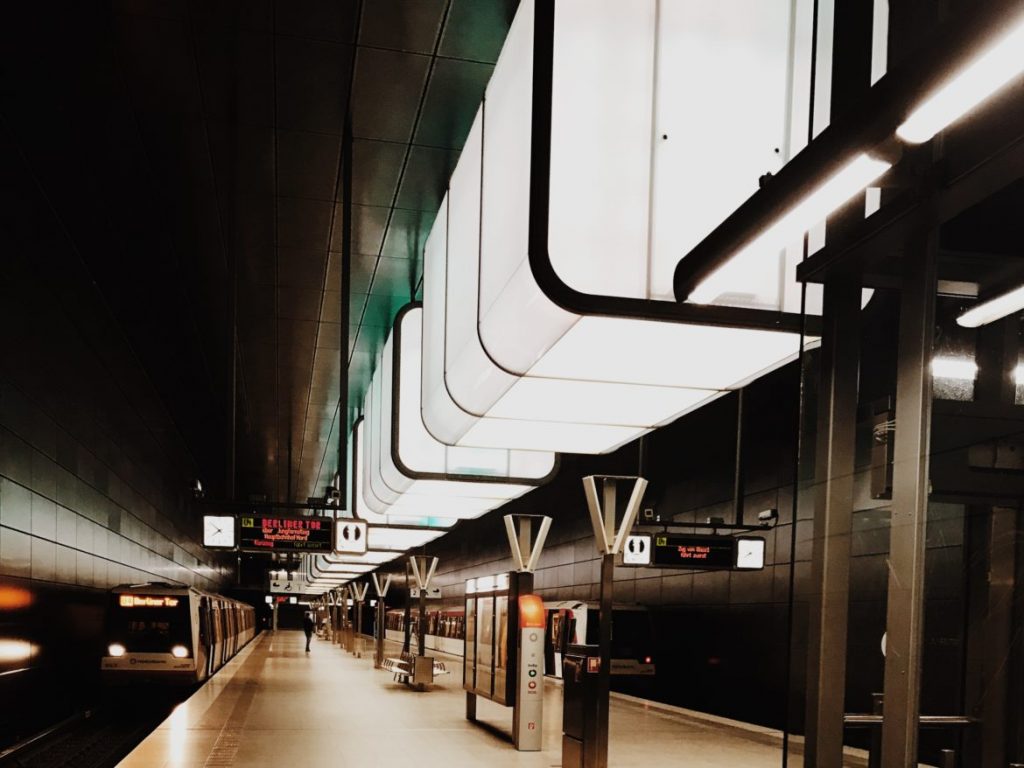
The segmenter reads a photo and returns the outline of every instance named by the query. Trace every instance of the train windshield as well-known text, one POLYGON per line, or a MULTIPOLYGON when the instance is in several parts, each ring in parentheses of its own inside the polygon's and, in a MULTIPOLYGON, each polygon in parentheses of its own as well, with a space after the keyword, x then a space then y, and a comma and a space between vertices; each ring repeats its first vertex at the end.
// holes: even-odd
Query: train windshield
POLYGON ((179 644, 191 646, 191 629, 188 596, 132 595, 117 594, 112 596, 107 625, 109 642, 119 642, 130 652, 144 652, 167 653, 172 646, 179 644))
MULTIPOLYGON (((612 634, 612 658, 644 660, 653 654, 653 631, 651 617, 646 610, 621 610, 617 609, 613 611, 612 634)), ((599 611, 590 608, 587 613, 586 642, 592 644, 599 644, 599 611)))

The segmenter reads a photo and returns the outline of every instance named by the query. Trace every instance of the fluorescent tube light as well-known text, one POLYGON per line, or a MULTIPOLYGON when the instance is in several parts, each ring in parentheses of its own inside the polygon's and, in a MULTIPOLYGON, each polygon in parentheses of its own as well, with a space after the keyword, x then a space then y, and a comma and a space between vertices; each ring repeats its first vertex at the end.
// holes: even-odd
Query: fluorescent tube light
POLYGON ((947 357, 935 357, 931 362, 931 370, 933 377, 969 381, 973 381, 976 377, 978 368, 975 362, 969 358, 947 357))
POLYGON ((994 322, 1007 316, 1024 310, 1024 285, 1006 293, 983 302, 961 314, 957 319, 957 324, 963 327, 974 328, 994 322))
POLYGON ((758 236, 730 258, 726 265, 711 275, 692 292, 690 300, 697 303, 709 304, 720 295, 726 287, 718 277, 732 262, 741 258, 750 252, 774 254, 800 238, 802 234, 826 218, 831 213, 889 170, 891 163, 861 152, 835 174, 826 180, 778 219, 758 236))
POLYGON ((914 144, 923 143, 973 109, 1024 72, 1024 19, 1018 19, 1010 31, 988 47, 917 107, 895 132, 902 141, 914 144))

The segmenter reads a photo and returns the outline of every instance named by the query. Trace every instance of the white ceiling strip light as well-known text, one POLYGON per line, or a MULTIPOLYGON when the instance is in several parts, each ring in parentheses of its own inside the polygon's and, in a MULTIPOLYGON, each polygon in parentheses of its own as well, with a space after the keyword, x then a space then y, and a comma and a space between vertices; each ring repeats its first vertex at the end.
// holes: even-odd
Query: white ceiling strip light
MULTIPOLYGON (((540 285, 531 256, 531 190, 535 3, 523 0, 518 11, 432 231, 425 256, 426 334, 424 340, 423 419, 430 432, 453 445, 605 453, 795 358, 799 334, 764 328, 687 323, 625 313, 569 311, 540 285)), ((552 111, 547 249, 552 271, 566 288, 594 303, 627 299, 646 305, 672 296, 672 273, 677 260, 757 188, 757 179, 776 159, 751 147, 787 146, 787 111, 806 91, 790 86, 789 0, 748 0, 741 15, 714 8, 717 4, 687 4, 688 11, 657 14, 654 0, 628 4, 582 0, 557 0, 555 6, 552 111), (689 78, 656 76, 664 52, 697 45, 705 59, 689 78), (710 144, 688 142, 685 128, 708 101, 733 112, 718 121, 710 144), (683 155, 653 140, 659 117, 684 131, 671 140, 689 148, 683 155), (730 37, 730 44, 708 49, 702 30, 713 28, 730 37), (722 69, 726 85, 708 89, 706 72, 722 69)), ((773 257, 743 267, 744 280, 703 300, 773 314, 792 309, 796 280, 784 268, 783 241, 773 257)))
POLYGON ((1007 31, 999 37, 916 107, 896 131, 898 138, 913 144, 925 142, 975 108, 1024 73, 1024 16, 1019 15, 1006 24, 1007 31))

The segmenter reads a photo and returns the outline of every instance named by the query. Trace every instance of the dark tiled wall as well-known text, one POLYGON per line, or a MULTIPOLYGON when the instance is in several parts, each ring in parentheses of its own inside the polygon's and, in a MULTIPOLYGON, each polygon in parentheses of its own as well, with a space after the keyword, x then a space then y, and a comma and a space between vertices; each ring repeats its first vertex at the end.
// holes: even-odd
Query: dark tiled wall
MULTIPOLYGON (((802 461, 795 527, 793 494, 798 370, 792 365, 754 383, 745 391, 745 520, 755 519, 759 510, 778 509, 779 523, 766 533, 766 568, 758 572, 703 572, 616 567, 615 601, 650 606, 656 625, 659 664, 655 689, 646 693, 666 702, 774 727, 783 727, 788 695, 793 729, 802 730, 806 662, 807 604, 810 589, 814 502, 813 461, 802 461), (790 578, 794 587, 790 635, 790 578), (793 649, 787 685, 787 649, 793 649)), ((700 522, 711 516, 733 520, 736 397, 723 398, 648 437, 642 471, 651 483, 643 506, 653 506, 665 520, 700 522)), ((535 578, 535 588, 547 600, 597 600, 599 564, 580 479, 585 474, 640 474, 639 449, 635 443, 608 457, 566 457, 558 479, 500 510, 551 515, 555 520, 535 578)), ((847 696, 848 711, 870 711, 871 693, 881 689, 884 661, 879 647, 885 621, 889 511, 886 502, 871 499, 866 469, 856 476, 847 696)), ((929 524, 924 693, 931 711, 957 711, 960 675, 964 507, 935 504, 929 524)), ((435 581, 450 604, 461 603, 465 579, 511 569, 501 512, 463 524, 456 533, 438 541, 430 553, 441 557, 435 581)), ((813 445, 813 435, 807 432, 804 444, 813 445)))
MULTIPOLYGON (((198 515, 190 503, 190 483, 200 473, 154 387, 112 316, 59 219, 0 130, 0 175, 6 180, 0 191, 0 636, 5 652, 0 658, 0 747, 59 719, 98 693, 96 682, 102 639, 104 591, 117 583, 166 579, 218 590, 228 574, 223 564, 200 547, 198 515)), ((132 258, 152 258, 151 254, 135 253, 132 258)))

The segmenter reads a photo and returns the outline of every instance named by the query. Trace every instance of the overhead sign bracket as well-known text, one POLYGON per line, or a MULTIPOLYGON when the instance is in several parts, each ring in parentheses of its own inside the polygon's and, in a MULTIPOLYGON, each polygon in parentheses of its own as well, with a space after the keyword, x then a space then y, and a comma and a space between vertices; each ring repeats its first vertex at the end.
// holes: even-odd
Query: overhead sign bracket
POLYGON ((513 560, 517 571, 531 573, 535 570, 544 546, 552 521, 552 517, 539 515, 508 514, 504 518, 505 525, 513 560), (540 521, 535 540, 532 537, 534 520, 540 521))
POLYGON ((410 557, 409 560, 417 587, 422 590, 427 590, 430 584, 439 561, 437 557, 419 555, 410 557))
POLYGON ((633 476, 606 476, 594 475, 583 478, 583 483, 598 550, 602 555, 618 554, 636 519, 642 499, 648 483, 645 478, 633 476), (616 526, 617 484, 632 481, 633 487, 621 522, 616 526), (602 484, 601 495, 599 498, 597 483, 599 479, 602 484))

